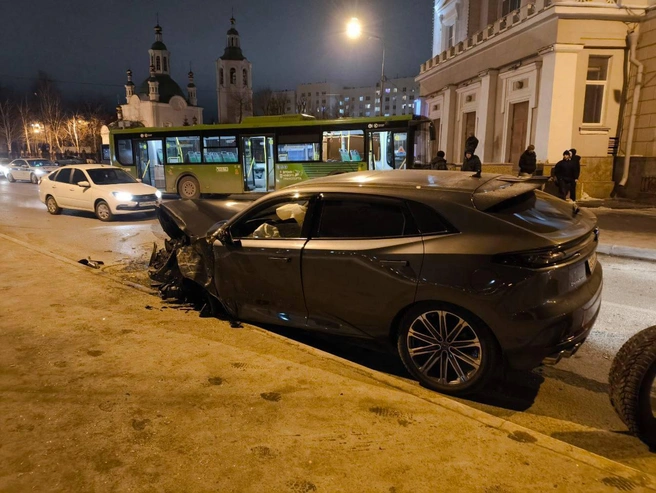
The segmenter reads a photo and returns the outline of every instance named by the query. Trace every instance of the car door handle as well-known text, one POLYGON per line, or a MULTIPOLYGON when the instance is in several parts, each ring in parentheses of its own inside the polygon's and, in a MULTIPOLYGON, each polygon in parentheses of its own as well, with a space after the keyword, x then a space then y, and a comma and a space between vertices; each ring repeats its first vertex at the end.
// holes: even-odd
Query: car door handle
POLYGON ((379 262, 383 265, 388 266, 402 266, 404 267, 409 265, 409 262, 406 260, 382 260, 379 262))
POLYGON ((290 257, 283 257, 271 256, 273 257, 268 257, 269 260, 274 261, 286 263, 292 262, 290 257))

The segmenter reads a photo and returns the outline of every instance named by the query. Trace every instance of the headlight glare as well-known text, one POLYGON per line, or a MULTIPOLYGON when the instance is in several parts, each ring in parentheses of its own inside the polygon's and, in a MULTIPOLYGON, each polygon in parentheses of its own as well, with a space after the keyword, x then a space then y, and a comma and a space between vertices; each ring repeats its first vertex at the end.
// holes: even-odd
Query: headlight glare
POLYGON ((155 193, 156 197, 159 199, 163 198, 162 197, 162 192, 158 190, 155 193))
POLYGON ((112 193, 117 200, 124 201, 131 201, 134 199, 133 198, 132 194, 125 192, 112 192, 112 193))

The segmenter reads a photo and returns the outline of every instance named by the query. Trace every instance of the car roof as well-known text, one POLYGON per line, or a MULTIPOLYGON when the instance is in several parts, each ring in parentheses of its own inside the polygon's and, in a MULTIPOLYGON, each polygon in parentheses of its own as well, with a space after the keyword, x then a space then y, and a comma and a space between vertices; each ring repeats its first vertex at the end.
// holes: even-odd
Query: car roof
POLYGON ((65 167, 72 168, 77 168, 85 170, 94 169, 110 168, 117 169, 123 169, 116 166, 114 166, 106 164, 70 164, 72 165, 68 165, 65 167))
POLYGON ((366 171, 354 173, 344 173, 305 181, 290 187, 300 189, 321 186, 340 187, 395 188, 415 189, 422 188, 464 192, 472 193, 484 184, 503 175, 488 173, 482 173, 480 177, 474 177, 474 172, 419 170, 392 170, 388 171, 366 171))

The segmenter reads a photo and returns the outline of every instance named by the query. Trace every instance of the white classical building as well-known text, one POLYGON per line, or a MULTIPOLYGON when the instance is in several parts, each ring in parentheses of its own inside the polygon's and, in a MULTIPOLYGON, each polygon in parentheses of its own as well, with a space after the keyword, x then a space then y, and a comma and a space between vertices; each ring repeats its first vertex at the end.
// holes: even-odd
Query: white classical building
POLYGON ((235 27, 236 21, 233 16, 230 20, 231 26, 227 33, 227 43, 223 55, 216 60, 218 112, 219 123, 240 123, 245 117, 253 115, 252 65, 242 53, 239 34, 235 27))
POLYGON ((604 0, 434 0, 433 57, 423 64, 417 79, 425 102, 424 113, 434 121, 437 131, 437 148, 446 151, 448 161, 461 162, 466 138, 472 132, 480 140, 476 152, 484 163, 516 165, 520 155, 529 144, 535 144, 538 161, 549 164, 557 163, 565 149, 575 148, 582 157, 582 191, 592 196, 607 196, 613 188, 612 175, 613 160, 622 132, 622 115, 626 107, 628 32, 644 19, 653 0, 632 0, 631 5, 604 0))
POLYGON ((193 72, 188 72, 187 96, 180 87, 170 76, 171 56, 166 46, 162 40, 162 29, 158 24, 155 28, 155 41, 149 50, 149 76, 138 88, 132 80, 132 70, 127 70, 126 95, 126 104, 121 105, 117 108, 119 122, 134 124, 141 124, 147 127, 164 127, 203 124, 202 108, 197 105, 197 97, 193 72))

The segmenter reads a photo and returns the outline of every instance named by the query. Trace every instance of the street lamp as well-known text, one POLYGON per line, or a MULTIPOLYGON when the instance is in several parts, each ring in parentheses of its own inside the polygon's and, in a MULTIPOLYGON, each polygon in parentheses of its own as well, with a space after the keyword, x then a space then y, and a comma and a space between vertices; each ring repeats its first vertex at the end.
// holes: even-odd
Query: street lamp
MULTIPOLYGON (((383 116, 384 92, 384 86, 385 78, 384 74, 385 60, 385 43, 383 38, 369 33, 363 33, 370 39, 374 39, 380 41, 382 46, 382 62, 381 69, 380 92, 380 116, 383 116)), ((346 33, 349 38, 354 39, 358 39, 363 34, 362 30, 362 26, 358 18, 353 17, 348 21, 346 28, 346 33)))

